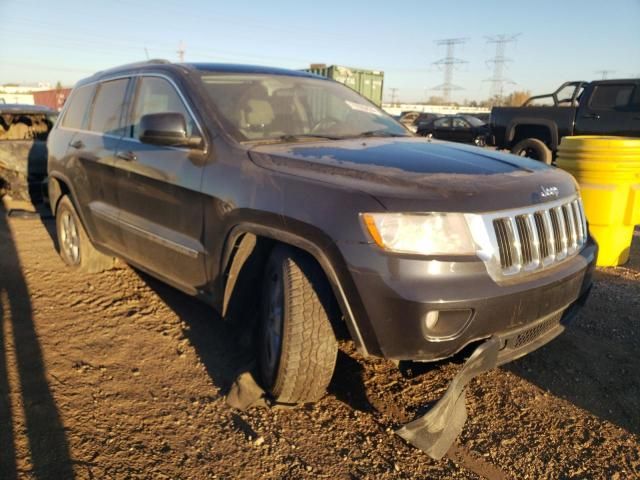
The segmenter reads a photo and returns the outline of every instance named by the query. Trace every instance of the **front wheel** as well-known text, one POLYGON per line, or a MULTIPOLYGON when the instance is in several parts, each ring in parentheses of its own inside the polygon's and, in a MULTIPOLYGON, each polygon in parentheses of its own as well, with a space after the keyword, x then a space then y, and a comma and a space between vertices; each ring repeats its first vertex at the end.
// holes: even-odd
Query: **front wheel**
POLYGON ((552 163, 552 153, 545 143, 538 139, 534 138, 527 138, 516 144, 511 150, 513 154, 530 158, 537 160, 549 165, 552 163))
POLYGON ((59 202, 55 212, 56 228, 59 252, 62 259, 67 265, 87 273, 96 273, 111 268, 114 263, 114 259, 97 251, 90 241, 74 207, 69 197, 66 194, 59 202))
POLYGON ((286 246, 278 246, 272 252, 266 266, 263 282, 260 335, 260 367, 263 384, 277 402, 292 404, 318 401, 324 394, 333 374, 337 355, 337 344, 330 320, 333 302, 332 293, 322 271, 313 259, 302 252, 286 246))

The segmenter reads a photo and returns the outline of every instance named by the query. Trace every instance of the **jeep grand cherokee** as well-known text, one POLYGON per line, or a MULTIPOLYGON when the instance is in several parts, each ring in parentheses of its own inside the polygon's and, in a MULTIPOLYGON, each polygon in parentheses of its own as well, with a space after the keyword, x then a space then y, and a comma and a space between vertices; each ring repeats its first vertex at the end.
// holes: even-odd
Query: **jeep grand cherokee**
POLYGON ((426 140, 411 135, 390 116, 342 84, 307 73, 263 67, 210 64, 175 64, 153 61, 103 71, 77 84, 49 139, 50 202, 55 212, 61 258, 71 267, 92 272, 106 269, 116 256, 158 278, 213 305, 224 316, 244 271, 251 269, 248 303, 258 302, 261 383, 278 402, 295 403, 320 399, 332 377, 337 351, 334 325, 343 320, 361 353, 399 360, 431 361, 451 356, 471 343, 492 337, 501 339, 501 361, 516 358, 554 338, 588 293, 597 247, 589 235, 576 182, 568 174, 535 161, 468 146, 426 140))

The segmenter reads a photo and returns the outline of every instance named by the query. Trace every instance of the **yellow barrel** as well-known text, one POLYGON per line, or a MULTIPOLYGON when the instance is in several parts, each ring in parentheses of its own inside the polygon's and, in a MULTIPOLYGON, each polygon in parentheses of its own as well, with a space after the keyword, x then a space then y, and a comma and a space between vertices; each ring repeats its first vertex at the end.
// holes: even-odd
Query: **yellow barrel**
POLYGON ((620 265, 628 261, 635 225, 640 224, 640 139, 608 136, 572 136, 563 138, 558 150, 557 166, 571 173, 579 183, 590 231, 599 243, 600 248, 597 266, 611 266, 620 265))

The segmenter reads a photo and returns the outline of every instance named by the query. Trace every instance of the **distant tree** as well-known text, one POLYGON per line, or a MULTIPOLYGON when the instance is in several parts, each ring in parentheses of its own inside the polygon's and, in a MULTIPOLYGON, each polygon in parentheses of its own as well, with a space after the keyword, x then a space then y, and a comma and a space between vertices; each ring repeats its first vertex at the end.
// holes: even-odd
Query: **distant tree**
POLYGON ((445 103, 443 97, 437 96, 432 96, 428 98, 426 103, 430 105, 442 105, 445 103))
POLYGON ((504 98, 504 105, 509 106, 521 106, 531 95, 531 91, 516 91, 504 98))
POLYGON ((521 106, 531 95, 531 91, 516 91, 506 96, 501 96, 497 95, 493 96, 486 100, 479 102, 478 106, 488 108, 495 106, 521 106))
POLYGON ((59 81, 57 81, 55 88, 57 90, 61 90, 63 88, 61 82, 59 81))

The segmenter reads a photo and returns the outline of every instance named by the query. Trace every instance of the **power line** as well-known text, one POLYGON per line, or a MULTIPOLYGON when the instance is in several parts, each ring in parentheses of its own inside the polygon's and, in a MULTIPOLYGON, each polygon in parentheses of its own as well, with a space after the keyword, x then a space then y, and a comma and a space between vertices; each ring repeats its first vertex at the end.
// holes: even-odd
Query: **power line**
POLYGON ((615 73, 615 70, 610 70, 605 69, 601 70, 598 70, 593 73, 599 74, 601 75, 601 79, 604 80, 606 80, 609 76, 610 73, 615 73))
POLYGON ((442 95, 445 102, 450 102, 451 94, 451 90, 459 90, 462 88, 453 84, 453 72, 456 65, 467 63, 466 61, 455 57, 454 53, 456 45, 461 45, 467 42, 468 38, 450 38, 435 41, 436 45, 446 47, 446 56, 432 64, 442 68, 444 73, 443 79, 443 83, 432 88, 432 90, 442 91, 442 95))
POLYGON ((507 64, 513 61, 505 56, 506 48, 508 44, 516 41, 520 34, 511 34, 513 35, 502 34, 498 35, 490 36, 485 37, 487 43, 495 44, 495 54, 493 58, 487 61, 487 64, 493 65, 493 76, 486 80, 492 82, 491 91, 491 96, 500 98, 503 96, 505 83, 514 84, 512 80, 505 78, 504 73, 507 64))

